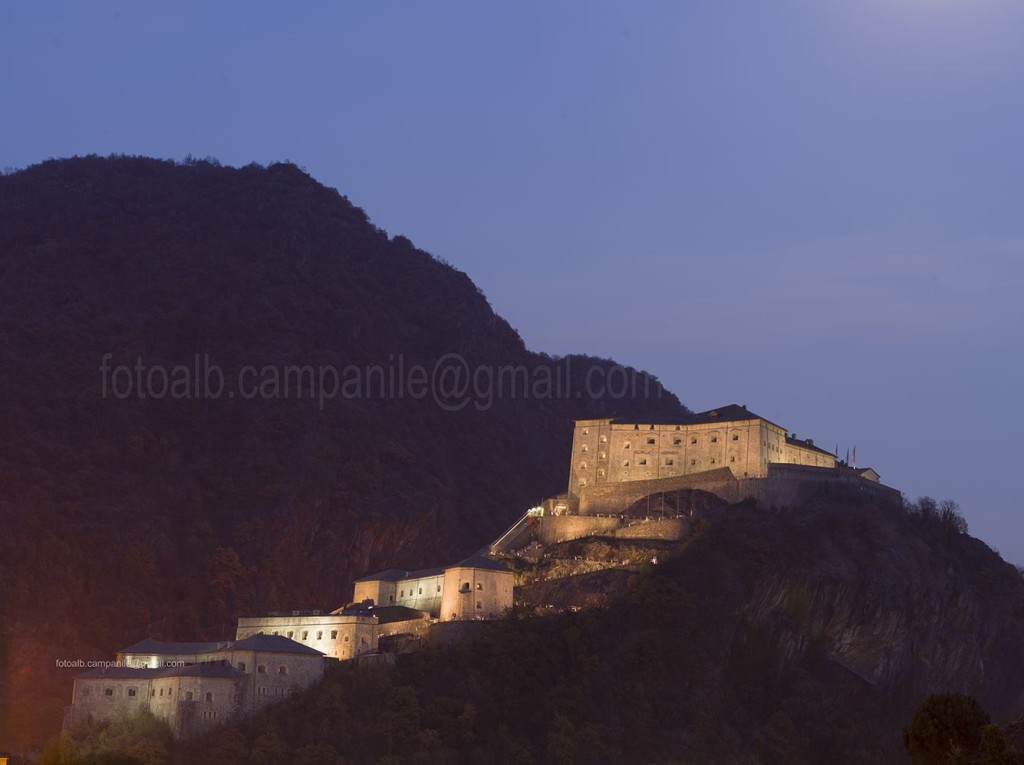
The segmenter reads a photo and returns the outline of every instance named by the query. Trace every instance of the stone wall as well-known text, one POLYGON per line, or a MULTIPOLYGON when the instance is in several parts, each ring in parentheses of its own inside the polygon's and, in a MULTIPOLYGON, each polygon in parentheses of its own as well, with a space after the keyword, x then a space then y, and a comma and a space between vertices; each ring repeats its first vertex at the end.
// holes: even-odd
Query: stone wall
POLYGON ((488 619, 498 618, 508 609, 512 607, 514 579, 513 572, 471 567, 453 567, 446 570, 444 575, 443 594, 440 617, 441 621, 488 619))
POLYGON ((377 651, 377 620, 376 616, 335 614, 310 615, 239 617, 235 640, 240 640, 257 634, 280 635, 312 648, 338 660, 346 660, 363 653, 371 653, 377 651))
POLYGON ((630 505, 653 493, 666 492, 687 488, 698 488, 714 493, 719 493, 715 490, 736 480, 729 469, 724 468, 685 476, 681 476, 641 481, 632 481, 588 487, 581 491, 579 498, 579 515, 616 514, 621 512, 630 505))
POLYGON ((755 418, 749 420, 680 425, 614 423, 610 420, 583 420, 576 423, 570 465, 569 493, 576 496, 591 487, 622 482, 670 478, 725 468, 738 478, 765 476, 769 462, 782 460, 783 453, 779 445, 785 443, 785 430, 767 421, 755 418))
POLYGON ((563 516, 545 517, 542 521, 540 528, 539 537, 543 543, 550 544, 597 534, 611 534, 620 527, 621 523, 618 517, 580 516, 563 516))
POLYGON ((679 518, 671 519, 654 519, 636 522, 618 529, 613 535, 618 538, 657 539, 674 541, 684 539, 689 529, 689 524, 686 519, 679 518))

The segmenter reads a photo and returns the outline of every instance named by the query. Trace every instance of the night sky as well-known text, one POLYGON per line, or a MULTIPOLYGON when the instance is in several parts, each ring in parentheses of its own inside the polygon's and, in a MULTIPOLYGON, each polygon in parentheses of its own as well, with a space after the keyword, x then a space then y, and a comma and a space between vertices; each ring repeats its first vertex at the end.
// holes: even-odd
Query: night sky
POLYGON ((858 461, 913 498, 922 494, 959 500, 973 532, 1016 563, 1024 563, 1021 469, 1024 236, 1024 6, 1019 0, 837 0, 588 2, 395 2, 269 3, 4 3, 0 11, 0 167, 22 167, 51 157, 114 152, 172 158, 211 156, 233 165, 289 159, 347 196, 390 234, 401 234, 468 273, 535 351, 605 355, 652 371, 693 410, 737 402, 830 450, 857 446, 858 461))

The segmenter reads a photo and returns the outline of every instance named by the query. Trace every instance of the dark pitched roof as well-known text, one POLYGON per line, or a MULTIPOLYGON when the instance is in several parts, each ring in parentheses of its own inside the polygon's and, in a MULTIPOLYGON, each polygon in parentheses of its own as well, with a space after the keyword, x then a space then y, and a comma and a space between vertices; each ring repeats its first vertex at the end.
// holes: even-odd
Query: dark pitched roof
MULTIPOLYGON (((761 419, 780 427, 775 423, 749 410, 744 405, 730 404, 725 406, 698 413, 667 419, 662 418, 653 424, 668 425, 688 425, 711 424, 721 422, 740 422, 761 419)), ((641 429, 652 423, 638 423, 633 419, 616 418, 610 421, 615 424, 639 424, 641 429)))
POLYGON ((409 573, 404 570, 396 569, 388 569, 383 571, 354 580, 356 583, 368 581, 396 581, 406 577, 409 573))
POLYGON ((157 654, 180 655, 214 652, 226 646, 228 642, 168 642, 147 638, 119 651, 120 653, 141 654, 157 654))
POLYGON ((263 652, 301 654, 322 656, 323 653, 286 637, 278 635, 269 635, 260 633, 230 644, 225 650, 256 651, 263 652))
POLYGON ((744 406, 735 404, 731 404, 726 406, 694 414, 689 420, 689 424, 706 424, 718 422, 747 421, 758 419, 766 419, 750 411, 744 406))
POLYGON ((223 661, 198 663, 179 667, 159 668, 137 668, 120 666, 95 668, 78 675, 77 678, 90 679, 124 679, 147 680, 168 677, 200 677, 233 679, 244 675, 245 673, 232 667, 223 661))
POLYGON ((75 676, 79 678, 91 679, 98 678, 121 679, 134 679, 145 680, 160 677, 165 670, 161 668, 136 668, 117 666, 112 667, 102 667, 90 669, 75 676))
POLYGON ((404 578, 414 579, 432 576, 438 576, 443 574, 445 570, 445 567, 434 567, 436 568, 424 569, 408 572, 404 578))
POLYGON ((493 561, 480 554, 475 554, 451 566, 451 568, 459 567, 466 568, 473 568, 509 572, 508 567, 503 564, 493 561))
POLYGON ((381 607, 374 607, 370 612, 377 617, 379 624, 386 624, 396 622, 415 620, 421 620, 430 616, 426 612, 402 606, 385 606, 381 607))
POLYGON ((835 457, 834 453, 820 448, 810 442, 794 438, 788 435, 787 434, 786 441, 787 445, 795 446, 827 455, 834 458, 835 457))

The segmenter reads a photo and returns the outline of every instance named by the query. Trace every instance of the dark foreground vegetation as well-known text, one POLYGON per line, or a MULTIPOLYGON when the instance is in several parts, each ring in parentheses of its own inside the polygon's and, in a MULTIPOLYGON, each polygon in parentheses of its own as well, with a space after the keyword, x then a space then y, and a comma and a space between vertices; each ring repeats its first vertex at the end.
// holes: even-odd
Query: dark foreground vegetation
POLYGON ((988 725, 988 711, 999 721, 1019 716, 1024 585, 1018 572, 981 543, 964 534, 955 507, 922 500, 907 508, 877 507, 852 496, 822 496, 808 508, 782 511, 743 503, 708 517, 667 562, 642 567, 625 581, 610 607, 536 618, 521 613, 485 626, 477 641, 399 656, 393 669, 339 665, 320 686, 239 725, 126 762, 231 764, 238 763, 622 763, 856 765, 909 762, 922 763, 1016 764, 1012 736, 988 725), (936 686, 970 692, 970 702, 925 700, 936 686), (986 672, 957 666, 975 659, 964 651, 968 640, 979 644, 986 672), (860 628, 884 636, 852 649, 860 628), (942 603, 965 614, 971 624, 959 625, 942 603), (951 759, 950 740, 965 759, 951 759), (956 656, 950 665, 936 657, 956 656))

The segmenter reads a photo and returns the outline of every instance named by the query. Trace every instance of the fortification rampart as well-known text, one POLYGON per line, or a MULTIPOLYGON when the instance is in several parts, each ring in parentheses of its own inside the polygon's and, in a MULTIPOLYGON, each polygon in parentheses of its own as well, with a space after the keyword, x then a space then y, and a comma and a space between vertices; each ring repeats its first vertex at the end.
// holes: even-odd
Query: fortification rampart
POLYGON ((765 478, 736 479, 727 468, 685 476, 608 484, 584 488, 580 493, 578 515, 545 516, 540 527, 540 540, 545 543, 554 543, 593 535, 653 539, 678 540, 684 537, 689 527, 687 518, 653 518, 639 521, 621 516, 629 507, 652 494, 670 494, 675 491, 698 490, 713 494, 731 504, 751 498, 764 506, 798 506, 804 504, 821 491, 830 487, 860 493, 879 502, 899 500, 900 492, 865 478, 850 470, 772 463, 765 478))

